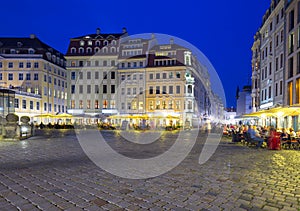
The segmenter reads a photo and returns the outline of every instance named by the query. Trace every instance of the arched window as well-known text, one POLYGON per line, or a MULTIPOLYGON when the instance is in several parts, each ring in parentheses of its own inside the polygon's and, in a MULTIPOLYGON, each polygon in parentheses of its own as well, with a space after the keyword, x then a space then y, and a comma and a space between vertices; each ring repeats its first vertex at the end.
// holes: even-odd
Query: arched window
POLYGON ((107 46, 108 45, 108 41, 106 39, 104 42, 104 46, 107 46))
POLYGON ((192 85, 188 85, 188 93, 191 94, 192 94, 192 85))
POLYGON ((76 53, 76 48, 74 47, 71 48, 71 53, 74 54, 72 53, 76 53))
POLYGON ((116 48, 115 47, 111 47, 110 50, 111 53, 115 53, 116 52, 116 48))
POLYGON ((34 54, 35 51, 33 50, 35 49, 29 48, 28 51, 29 54, 34 54))
POLYGON ((96 46, 100 46, 101 43, 98 39, 96 42, 96 46))
POLYGON ((102 49, 103 53, 107 53, 108 52, 108 48, 106 47, 105 47, 102 49))
POLYGON ((79 53, 84 53, 84 48, 79 48, 79 53))
POLYGON ((116 45, 116 40, 112 40, 111 44, 114 45, 116 45))
POLYGON ((87 49, 87 53, 92 53, 92 48, 88 47, 87 49))
POLYGON ((94 50, 95 54, 96 53, 100 52, 100 48, 99 47, 95 47, 94 50))

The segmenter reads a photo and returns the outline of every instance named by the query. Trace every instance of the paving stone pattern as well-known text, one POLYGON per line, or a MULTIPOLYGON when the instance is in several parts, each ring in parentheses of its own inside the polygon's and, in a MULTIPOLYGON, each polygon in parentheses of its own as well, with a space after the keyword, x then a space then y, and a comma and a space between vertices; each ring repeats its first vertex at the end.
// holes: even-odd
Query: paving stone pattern
MULTIPOLYGON (((275 151, 264 149, 257 149, 231 143, 223 138, 215 154, 203 165, 198 164, 199 155, 205 140, 205 134, 199 134, 197 142, 192 151, 181 164, 169 172, 155 178, 140 180, 123 179, 110 174, 98 167, 90 161, 81 148, 73 131, 46 131, 37 136, 18 142, 0 142, 0 211, 22 210, 27 211, 43 210, 47 211, 66 210, 74 211, 79 210, 206 210, 264 210, 268 211, 287 210, 285 211, 300 210, 300 150, 287 150, 275 151)), ((117 131, 108 131, 103 133, 112 147, 121 153, 130 156, 154 156, 168 149, 176 137, 176 132, 163 132, 157 143, 135 148, 140 151, 134 151, 134 147, 126 147, 123 139, 119 136, 117 131)))

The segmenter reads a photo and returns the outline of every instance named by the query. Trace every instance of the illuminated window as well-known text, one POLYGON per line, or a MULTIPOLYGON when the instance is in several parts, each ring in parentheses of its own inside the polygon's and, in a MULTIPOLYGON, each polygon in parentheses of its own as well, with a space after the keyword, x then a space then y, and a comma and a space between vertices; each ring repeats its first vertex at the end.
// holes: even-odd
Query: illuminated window
POLYGON ((87 109, 90 109, 91 107, 91 100, 87 100, 87 109))
POLYGON ((293 82, 289 82, 288 85, 288 91, 287 89, 288 93, 287 92, 288 95, 288 105, 292 105, 293 103, 293 82))
POLYGON ((180 110, 178 109, 180 109, 180 101, 178 100, 176 100, 176 109, 180 110))
POLYGON ((95 109, 99 109, 99 101, 97 100, 95 100, 95 109))
POLYGON ((156 109, 160 109, 160 101, 158 99, 156 102, 156 109))
POLYGON ((139 102, 139 109, 142 110, 144 108, 143 103, 144 102, 139 102))
POLYGON ((164 99, 162 102, 162 109, 166 109, 167 108, 166 103, 166 101, 164 99))
POLYGON ((107 100, 103 100, 103 109, 107 109, 108 105, 108 101, 107 100))
POLYGON ((116 105, 115 100, 111 100, 110 106, 113 110, 114 109, 116 105))
POLYGON ((169 100, 169 105, 168 109, 173 109, 173 100, 169 100))
POLYGON ((149 101, 149 109, 152 110, 153 110, 153 101, 149 101))
POLYGON ((81 100, 79 100, 79 109, 83 109, 83 101, 81 100))
POLYGON ((71 100, 71 108, 74 109, 75 107, 75 100, 71 100))
POLYGON ((137 103, 138 102, 134 101, 132 103, 132 109, 135 110, 137 109, 137 103))
POLYGON ((296 104, 300 104, 300 79, 299 77, 296 81, 296 104))

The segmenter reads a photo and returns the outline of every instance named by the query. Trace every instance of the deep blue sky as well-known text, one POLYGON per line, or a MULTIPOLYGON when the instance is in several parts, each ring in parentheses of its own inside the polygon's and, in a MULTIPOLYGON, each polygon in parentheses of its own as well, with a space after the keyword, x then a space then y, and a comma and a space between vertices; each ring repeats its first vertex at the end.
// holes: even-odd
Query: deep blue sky
POLYGON ((253 36, 261 24, 262 17, 269 6, 271 0, 199 0, 186 0, 182 1, 160 0, 145 1, 141 0, 104 1, 100 0, 71 0, 54 0, 50 1, 32 0, 13 0, 9 1, 1 1, 0 24, 0 36, 26 37, 33 32, 43 41, 65 54, 70 38, 95 32, 96 28, 100 26, 102 33, 120 32, 125 26, 130 34, 151 33, 158 33, 167 34, 178 37, 189 42, 202 51, 214 66, 224 86, 228 107, 236 105, 235 94, 237 86, 242 87, 250 82, 251 68, 251 48, 253 41, 253 36))

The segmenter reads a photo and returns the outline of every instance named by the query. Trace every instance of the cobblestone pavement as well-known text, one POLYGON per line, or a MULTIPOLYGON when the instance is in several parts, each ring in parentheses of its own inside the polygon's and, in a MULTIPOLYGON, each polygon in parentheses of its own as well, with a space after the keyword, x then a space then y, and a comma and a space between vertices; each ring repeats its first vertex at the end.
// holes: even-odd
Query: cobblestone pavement
MULTIPOLYGON (((257 149, 230 143, 226 139, 222 140, 215 154, 203 165, 198 164, 199 154, 203 146, 204 134, 200 135, 197 142, 189 156, 178 166, 169 172, 155 178, 140 180, 123 179, 109 174, 92 163, 84 153, 79 144, 73 131, 56 132, 54 133, 46 132, 45 136, 39 136, 17 142, 0 142, 0 211, 26 210, 30 211, 39 210, 53 211, 58 210, 149 210, 201 210, 300 210, 300 150, 289 150, 273 151, 265 149, 257 149)), ((155 144, 139 148, 139 153, 133 152, 131 147, 127 152, 122 146, 123 142, 116 131, 107 131, 103 134, 108 137, 111 145, 129 156, 133 153, 151 156, 158 154, 169 148, 177 133, 171 132, 164 132, 160 140, 155 144)))

